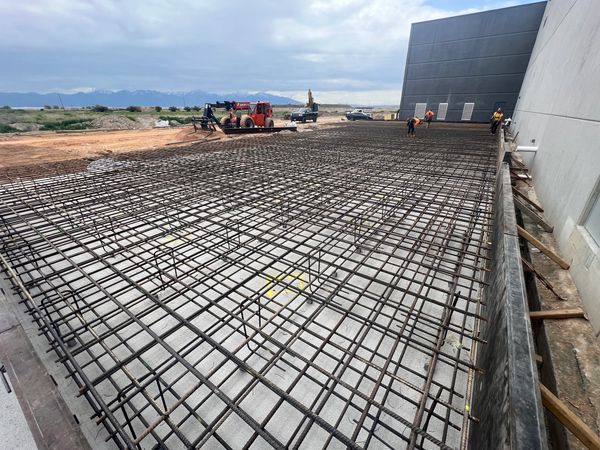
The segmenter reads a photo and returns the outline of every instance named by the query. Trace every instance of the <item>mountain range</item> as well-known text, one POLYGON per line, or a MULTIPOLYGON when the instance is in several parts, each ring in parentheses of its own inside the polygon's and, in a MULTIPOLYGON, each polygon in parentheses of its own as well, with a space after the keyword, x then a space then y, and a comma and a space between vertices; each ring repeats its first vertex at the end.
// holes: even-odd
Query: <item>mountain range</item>
POLYGON ((268 101, 274 104, 301 104, 297 100, 287 97, 279 96, 261 92, 251 94, 238 92, 226 94, 218 94, 197 90, 185 92, 164 92, 152 90, 125 90, 113 91, 96 90, 88 92, 78 92, 69 94, 57 93, 22 93, 0 92, 0 106, 7 105, 11 107, 42 107, 46 105, 55 105, 67 107, 81 107, 97 105, 102 105, 110 107, 147 106, 175 106, 179 107, 188 106, 201 106, 205 103, 228 100, 251 101, 268 101))

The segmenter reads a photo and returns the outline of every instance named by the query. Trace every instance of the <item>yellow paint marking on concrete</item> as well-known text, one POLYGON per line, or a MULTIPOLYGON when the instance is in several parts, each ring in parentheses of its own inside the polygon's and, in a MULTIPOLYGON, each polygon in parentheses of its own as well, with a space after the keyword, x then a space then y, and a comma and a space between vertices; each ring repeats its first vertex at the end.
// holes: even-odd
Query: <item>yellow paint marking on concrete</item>
MULTIPOLYGON (((182 239, 172 235, 167 235, 159 240, 160 244, 164 244, 168 247, 176 247, 186 243, 186 241, 182 240, 182 239)), ((193 239, 195 237, 191 234, 189 234, 184 237, 188 240, 188 241, 193 239)))
POLYGON ((265 276, 265 285, 269 288, 266 294, 269 299, 271 299, 278 294, 295 293, 296 291, 287 287, 287 284, 292 284, 296 281, 298 281, 298 290, 302 291, 305 289, 306 283, 303 272, 294 272, 290 274, 286 273, 281 273, 281 274, 272 276, 268 275, 265 276), (280 282, 286 283, 286 287, 282 289, 278 289, 277 286, 280 282))

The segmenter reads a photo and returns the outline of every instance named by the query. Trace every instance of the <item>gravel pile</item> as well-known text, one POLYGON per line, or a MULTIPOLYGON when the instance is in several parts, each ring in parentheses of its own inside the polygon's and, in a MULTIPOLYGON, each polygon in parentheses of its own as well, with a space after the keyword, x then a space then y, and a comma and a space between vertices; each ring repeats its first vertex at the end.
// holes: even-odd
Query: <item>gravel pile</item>
POLYGON ((39 131, 41 127, 39 124, 35 123, 12 123, 8 125, 20 131, 39 131))
POLYGON ((136 118, 136 122, 138 122, 140 126, 140 128, 154 128, 157 118, 155 117, 145 115, 136 118))
POLYGON ((123 116, 110 115, 97 118, 92 121, 92 126, 95 128, 109 129, 120 130, 130 130, 143 128, 142 124, 136 121, 123 116))
POLYGON ((133 163, 126 161, 121 161, 115 160, 111 158, 103 158, 91 162, 86 169, 90 172, 98 173, 101 172, 107 172, 126 168, 132 166, 133 163))

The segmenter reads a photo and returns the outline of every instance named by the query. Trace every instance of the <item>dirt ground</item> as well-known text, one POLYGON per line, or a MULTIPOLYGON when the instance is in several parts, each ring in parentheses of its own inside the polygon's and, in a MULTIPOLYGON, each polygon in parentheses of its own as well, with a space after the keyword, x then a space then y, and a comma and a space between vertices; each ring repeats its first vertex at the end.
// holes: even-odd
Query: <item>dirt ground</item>
MULTIPOLYGON (((205 132, 195 132, 191 126, 172 128, 104 131, 25 133, 0 135, 0 169, 36 164, 86 158, 94 158, 133 151, 183 145, 198 141, 203 141, 209 139, 232 139, 217 131, 211 135, 205 132)), ((298 131, 304 131, 316 128, 321 128, 342 122, 342 117, 321 117, 317 123, 298 124, 298 131)), ((276 121, 276 127, 285 125, 284 121, 276 121)))
POLYGON ((186 143, 207 138, 205 133, 195 133, 191 127, 179 128, 85 132, 63 133, 32 133, 0 137, 0 169, 39 163, 54 162, 74 159, 99 157, 117 153, 122 153, 135 150, 160 148, 176 142, 182 142, 186 143))

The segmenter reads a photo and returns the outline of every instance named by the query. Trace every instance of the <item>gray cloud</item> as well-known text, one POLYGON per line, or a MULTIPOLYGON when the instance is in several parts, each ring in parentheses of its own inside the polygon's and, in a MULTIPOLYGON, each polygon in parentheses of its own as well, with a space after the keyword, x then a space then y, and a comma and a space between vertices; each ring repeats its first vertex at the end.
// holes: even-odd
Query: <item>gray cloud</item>
POLYGON ((401 86, 407 43, 411 22, 446 16, 462 12, 428 6, 424 0, 331 0, 224 2, 189 0, 131 1, 99 0, 34 0, 27 2, 0 0, 0 91, 27 91, 70 90, 74 88, 183 90, 200 89, 219 92, 242 91, 303 91, 309 87, 316 91, 357 92, 390 90, 396 93, 401 86))

